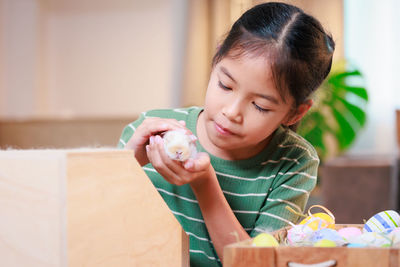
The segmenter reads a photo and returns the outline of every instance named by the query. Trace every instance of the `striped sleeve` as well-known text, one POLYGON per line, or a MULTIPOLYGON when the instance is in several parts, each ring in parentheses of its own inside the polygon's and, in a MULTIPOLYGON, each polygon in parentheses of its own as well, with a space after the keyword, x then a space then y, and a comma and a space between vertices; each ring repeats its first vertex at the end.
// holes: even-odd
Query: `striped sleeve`
POLYGON ((299 220, 299 216, 286 209, 286 205, 297 211, 303 212, 311 191, 313 190, 316 184, 319 161, 314 149, 297 148, 295 153, 291 153, 287 156, 294 158, 294 154, 297 154, 297 160, 283 166, 277 174, 272 185, 264 206, 260 209, 258 218, 254 228, 250 235, 254 236, 261 232, 273 231, 291 224, 295 223, 299 220), (302 150, 301 155, 297 152, 302 150))
POLYGON ((132 136, 138 126, 147 118, 153 117, 162 118, 181 120, 186 121, 190 111, 196 109, 200 109, 194 106, 189 108, 178 108, 169 110, 167 109, 158 109, 150 110, 146 112, 142 112, 137 120, 127 125, 124 129, 121 136, 117 146, 119 148, 124 148, 129 140, 132 136))

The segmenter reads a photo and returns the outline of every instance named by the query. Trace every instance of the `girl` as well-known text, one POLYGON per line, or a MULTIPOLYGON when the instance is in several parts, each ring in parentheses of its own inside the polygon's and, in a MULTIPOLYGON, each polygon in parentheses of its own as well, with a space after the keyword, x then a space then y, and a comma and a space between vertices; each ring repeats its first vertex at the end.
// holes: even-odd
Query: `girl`
POLYGON ((142 114, 138 120, 128 125, 123 131, 119 146, 135 150, 135 156, 190 238, 190 266, 218 266, 222 265, 223 247, 227 244, 252 237, 263 231, 272 231, 297 221, 298 217, 284 209, 288 205, 302 212, 315 184, 319 160, 313 147, 301 137, 291 130, 307 112, 313 103, 310 97, 330 71, 334 44, 332 39, 315 19, 296 7, 282 3, 264 3, 250 9, 237 20, 213 58, 211 75, 207 90, 204 108, 197 107, 169 110, 154 110, 142 114), (161 136, 164 131, 183 128, 197 137, 197 149, 201 152, 194 158, 182 163, 170 159, 165 153, 161 136))

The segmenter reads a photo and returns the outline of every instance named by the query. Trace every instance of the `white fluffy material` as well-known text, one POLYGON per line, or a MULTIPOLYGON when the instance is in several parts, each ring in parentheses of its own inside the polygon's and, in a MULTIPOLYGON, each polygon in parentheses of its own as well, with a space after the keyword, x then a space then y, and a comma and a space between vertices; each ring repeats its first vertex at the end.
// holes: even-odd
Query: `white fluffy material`
POLYGON ((164 143, 164 147, 166 152, 170 158, 175 160, 182 161, 186 161, 187 159, 195 157, 197 152, 195 142, 192 136, 188 135, 184 130, 172 130, 167 132, 163 135, 164 143))

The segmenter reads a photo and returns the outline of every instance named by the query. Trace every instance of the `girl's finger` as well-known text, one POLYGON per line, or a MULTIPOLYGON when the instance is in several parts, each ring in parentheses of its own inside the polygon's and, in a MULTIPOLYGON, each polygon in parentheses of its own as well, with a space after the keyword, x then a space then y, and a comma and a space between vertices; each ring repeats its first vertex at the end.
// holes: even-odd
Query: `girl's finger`
POLYGON ((153 166, 157 171, 161 175, 165 178, 164 179, 173 184, 180 185, 184 184, 183 180, 181 179, 179 175, 178 175, 166 165, 160 154, 160 145, 159 140, 160 136, 151 138, 149 147, 148 154, 149 159, 153 166))
POLYGON ((126 148, 135 149, 139 147, 148 143, 150 136, 156 135, 166 131, 172 130, 183 129, 187 129, 180 123, 174 119, 147 118, 143 122, 135 131, 131 139, 127 142, 126 148))
MULTIPOLYGON (((173 130, 185 128, 178 121, 171 119, 145 119, 148 121, 144 122, 143 121, 142 127, 140 130, 143 131, 143 135, 148 137, 152 135, 156 135, 156 134, 170 130, 173 130)), ((140 127, 137 129, 139 130, 140 127)))
POLYGON ((163 141, 161 138, 156 137, 155 141, 157 144, 158 149, 160 157, 166 166, 171 170, 184 181, 185 177, 189 176, 188 175, 187 171, 183 167, 181 162, 174 160, 169 157, 165 151, 163 141))
POLYGON ((200 172, 205 170, 209 167, 210 163, 210 158, 208 154, 204 152, 199 152, 198 154, 197 152, 195 159, 188 159, 184 164, 184 168, 189 171, 194 172, 200 172))

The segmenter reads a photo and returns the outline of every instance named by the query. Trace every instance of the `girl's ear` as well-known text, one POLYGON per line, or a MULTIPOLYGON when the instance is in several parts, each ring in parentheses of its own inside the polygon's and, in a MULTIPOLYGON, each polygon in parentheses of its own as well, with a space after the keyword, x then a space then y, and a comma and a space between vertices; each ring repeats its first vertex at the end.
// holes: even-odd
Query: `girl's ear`
POLYGON ((306 114, 313 104, 313 100, 310 99, 305 102, 299 105, 294 114, 293 114, 287 119, 285 123, 282 123, 286 126, 289 126, 295 124, 301 120, 305 114, 306 114))

